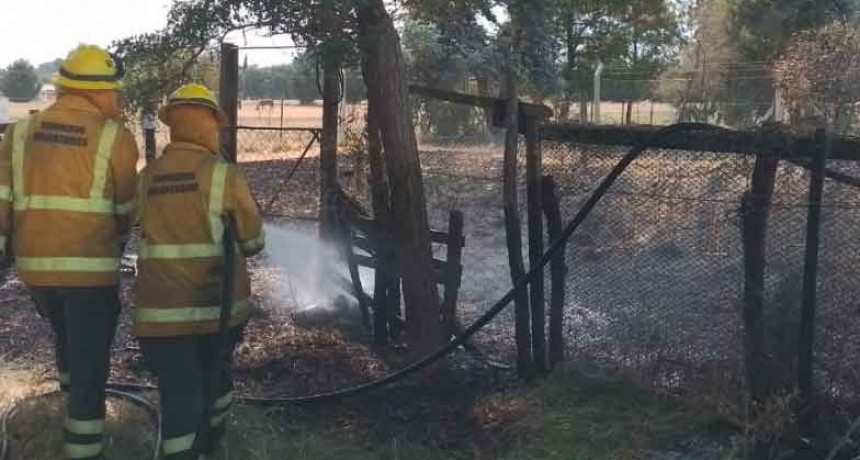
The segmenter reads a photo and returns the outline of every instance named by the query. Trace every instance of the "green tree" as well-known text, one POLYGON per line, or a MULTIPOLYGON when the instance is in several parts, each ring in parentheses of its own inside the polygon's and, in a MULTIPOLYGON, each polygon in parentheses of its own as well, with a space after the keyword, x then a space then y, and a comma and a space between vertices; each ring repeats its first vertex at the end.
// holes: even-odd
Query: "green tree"
POLYGON ((7 68, 0 83, 0 88, 5 95, 11 100, 15 101, 26 102, 35 98, 41 87, 41 83, 34 67, 27 61, 22 59, 16 61, 7 68))
MULTIPOLYGON (((414 127, 408 110, 407 79, 400 40, 384 0, 337 1, 333 0, 190 0, 173 2, 165 29, 157 33, 118 42, 120 52, 138 60, 171 58, 179 52, 188 52, 194 58, 231 31, 252 28, 263 29, 274 35, 282 34, 291 36, 295 42, 306 47, 321 59, 322 68, 337 69, 361 62, 368 75, 366 82, 371 103, 377 111, 391 194, 392 233, 399 246, 400 265, 403 269, 403 296, 408 323, 406 339, 415 354, 429 352, 445 339, 440 317, 438 292, 433 273, 432 249, 414 127)), ((332 147, 336 147, 336 127, 331 124, 332 105, 332 72, 328 72, 326 88, 321 154, 321 198, 328 196, 326 186, 336 174, 336 161, 332 147)), ((180 76, 187 78, 185 70, 193 66, 194 59, 190 59, 180 76)))
POLYGON ((732 15, 731 5, 725 0, 713 0, 696 5, 689 12, 693 25, 690 38, 681 50, 677 65, 664 72, 656 90, 658 99, 675 105, 678 110, 678 121, 732 122, 731 115, 742 113, 732 107, 737 98, 735 83, 763 77, 764 65, 740 64, 741 54, 736 43, 731 39, 732 15))
POLYGON ((321 98, 320 90, 322 83, 322 69, 318 67, 317 58, 311 54, 305 53, 298 56, 292 63, 292 72, 289 79, 288 86, 288 98, 297 100, 304 105, 308 105, 321 98))
POLYGON ((36 68, 36 71, 39 76, 40 81, 43 83, 48 83, 52 82, 54 76, 59 70, 63 63, 63 59, 57 57, 57 59, 39 64, 36 68))
POLYGON ((11 100, 15 101, 26 102, 33 100, 39 92, 42 85, 39 81, 39 77, 36 73, 36 69, 30 63, 23 59, 19 59, 6 68, 0 87, 5 95, 11 100))
POLYGON ((558 116, 568 119, 571 102, 580 102, 579 118, 584 119, 587 114, 587 102, 592 96, 592 76, 598 62, 602 62, 615 72, 607 72, 606 78, 619 81, 604 87, 605 98, 630 102, 651 96, 651 86, 642 82, 653 78, 675 61, 683 39, 681 20, 670 0, 596 0, 590 1, 568 0, 550 0, 545 8, 546 27, 555 39, 549 42, 555 49, 557 73, 563 82, 563 90, 555 93, 561 99, 557 104, 560 108, 558 116))

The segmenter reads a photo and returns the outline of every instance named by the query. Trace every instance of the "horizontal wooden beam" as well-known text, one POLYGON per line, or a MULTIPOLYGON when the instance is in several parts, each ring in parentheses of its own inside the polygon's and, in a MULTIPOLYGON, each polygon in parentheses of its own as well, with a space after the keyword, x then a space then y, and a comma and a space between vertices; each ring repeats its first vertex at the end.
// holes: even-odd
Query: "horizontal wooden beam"
MULTIPOLYGON (((447 262, 439 259, 433 258, 433 265, 434 275, 436 278, 437 284, 445 284, 446 280, 445 272, 449 269, 447 262)), ((355 254, 353 257, 355 264, 361 267, 365 267, 373 269, 376 269, 378 265, 376 258, 359 254, 355 254)), ((457 279, 461 278, 464 266, 460 265, 456 267, 457 273, 457 279)))
MULTIPOLYGON (((733 153, 750 155, 763 154, 775 155, 788 160, 806 160, 811 159, 815 151, 823 148, 815 141, 813 133, 807 135, 794 133, 774 127, 753 131, 717 130, 680 131, 669 133, 655 137, 656 132, 665 127, 651 126, 620 126, 569 124, 546 124, 541 127, 541 136, 544 141, 613 146, 631 146, 648 144, 652 148, 659 149, 701 152, 733 153)), ((832 153, 828 159, 856 161, 860 160, 860 138, 838 136, 834 139, 832 153)))
MULTIPOLYGON (((503 99, 474 95, 442 90, 415 85, 409 85, 410 94, 439 100, 448 102, 494 110, 506 110, 507 102, 503 99)), ((543 120, 552 116, 552 112, 550 108, 544 105, 533 104, 524 102, 519 102, 519 109, 522 115, 537 118, 543 120)))

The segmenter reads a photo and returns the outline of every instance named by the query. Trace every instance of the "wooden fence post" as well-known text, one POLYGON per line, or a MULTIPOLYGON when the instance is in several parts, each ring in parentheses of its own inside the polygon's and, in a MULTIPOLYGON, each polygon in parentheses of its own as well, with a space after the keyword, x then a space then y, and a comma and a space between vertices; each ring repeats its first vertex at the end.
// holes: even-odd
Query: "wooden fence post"
MULTIPOLYGON (((549 357, 550 369, 554 368, 555 364, 563 360, 565 347, 563 331, 565 294, 565 281, 566 271, 565 260, 566 250, 564 246, 552 260, 550 264, 551 276, 551 293, 549 318, 549 357)), ((543 210, 546 216, 548 232, 548 239, 551 245, 558 239, 562 231, 562 221, 556 185, 552 176, 543 176, 542 185, 543 210)))
MULTIPOLYGON (((374 219, 380 223, 380 226, 387 236, 391 234, 390 221, 390 204, 388 183, 385 174, 385 167, 382 151, 381 135, 376 104, 373 100, 369 100, 367 115, 368 154, 370 166, 370 174, 368 178, 371 192, 371 199, 374 219)), ((398 278, 392 273, 395 257, 392 253, 390 238, 380 238, 377 245, 377 259, 379 263, 375 270, 374 291, 374 303, 373 308, 374 314, 373 329, 375 344, 384 345, 388 344, 392 332, 389 327, 390 311, 394 309, 392 305, 391 286, 398 278)))
POLYGON ((444 279, 443 316, 447 335, 450 337, 457 334, 456 308, 462 273, 462 256, 464 236, 463 232, 464 226, 464 217, 462 211, 456 210, 450 210, 449 217, 448 240, 446 244, 446 265, 448 269, 444 271, 445 281, 444 279))
POLYGON ((239 70, 239 47, 230 43, 222 43, 220 53, 219 103, 227 118, 227 126, 222 129, 221 138, 222 155, 229 161, 235 163, 237 159, 237 134, 239 70))
POLYGON ((815 414, 812 402, 813 396, 813 364, 818 262, 819 258, 821 215, 821 203, 823 194, 825 162, 831 146, 831 136, 822 129, 816 132, 816 144, 820 146, 814 154, 811 171, 809 194, 809 205, 807 221, 805 262, 804 267, 802 305, 799 338, 798 375, 799 404, 798 411, 801 433, 808 439, 812 439, 815 431, 815 414))
MULTIPOLYGON (((541 182, 542 174, 542 147, 538 124, 541 120, 534 117, 526 117, 526 145, 527 149, 526 168, 527 185, 529 256, 530 267, 536 266, 543 255, 544 250, 541 182)), ((529 285, 530 291, 532 350, 536 371, 542 375, 547 373, 544 277, 541 271, 529 285)))
MULTIPOLYGON (((525 275, 525 270, 522 251, 521 224, 518 201, 518 177, 517 170, 519 142, 519 104, 517 83, 518 55, 519 51, 518 40, 522 30, 518 30, 511 48, 511 54, 507 72, 506 85, 506 125, 507 129, 505 143, 503 177, 503 204, 508 255, 511 279, 514 284, 525 275)), ((515 329, 517 349, 517 363, 518 375, 522 378, 531 378, 533 373, 533 365, 531 347, 531 323, 528 291, 523 289, 515 296, 515 329)))
MULTIPOLYGON (((743 312, 745 363, 750 399, 750 412, 754 421, 760 409, 770 395, 771 382, 765 348, 764 307, 765 294, 764 289, 764 281, 766 262, 766 232, 779 159, 771 152, 757 156, 753 174, 751 189, 744 197, 742 204, 744 264, 745 275, 743 312)), ((753 458, 761 458, 767 447, 760 439, 754 446, 753 458)))

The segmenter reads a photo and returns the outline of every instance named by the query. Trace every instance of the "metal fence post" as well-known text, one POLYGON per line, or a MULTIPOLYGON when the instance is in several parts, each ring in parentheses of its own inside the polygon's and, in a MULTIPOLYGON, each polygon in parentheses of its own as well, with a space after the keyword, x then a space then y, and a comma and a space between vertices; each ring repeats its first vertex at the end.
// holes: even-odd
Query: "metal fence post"
POLYGON ((222 129, 221 137, 222 155, 231 162, 237 162, 237 135, 239 71, 239 47, 230 43, 222 43, 220 53, 220 66, 219 99, 220 106, 227 116, 228 125, 222 129))
POLYGON ((601 95, 602 75, 604 68, 604 63, 599 62, 594 74, 594 94, 592 114, 592 122, 596 124, 600 124, 601 110, 601 95))
POLYGON ((821 216, 821 202, 823 194, 825 162, 831 148, 831 137, 829 132, 819 128, 815 136, 817 148, 813 157, 809 191, 809 205, 807 221, 805 260, 804 267, 802 305, 798 347, 799 351, 798 362, 799 418, 801 433, 808 439, 813 439, 815 428, 815 415, 812 404, 813 394, 813 365, 818 263, 819 259, 821 216))

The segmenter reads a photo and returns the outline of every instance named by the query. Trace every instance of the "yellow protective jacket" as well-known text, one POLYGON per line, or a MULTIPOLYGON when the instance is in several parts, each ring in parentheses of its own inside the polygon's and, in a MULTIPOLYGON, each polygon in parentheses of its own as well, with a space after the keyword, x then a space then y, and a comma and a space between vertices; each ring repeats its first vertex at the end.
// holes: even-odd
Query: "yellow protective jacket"
POLYGON ((0 150, 0 237, 3 243, 10 237, 19 275, 26 285, 34 287, 91 287, 116 285, 119 281, 119 239, 128 234, 133 218, 138 151, 133 135, 117 121, 105 118, 96 106, 83 97, 65 94, 43 112, 21 120, 7 128, 0 150))
MULTIPOLYGON (((216 332, 221 307, 223 270, 223 217, 228 213, 236 220, 238 245, 245 257, 260 253, 265 241, 261 219, 246 181, 237 166, 228 163, 220 156, 195 143, 173 142, 166 147, 162 156, 144 169, 139 180, 139 216, 142 232, 136 291, 135 334, 140 337, 164 337, 208 334, 216 332)), ((237 256, 235 268, 235 293, 231 326, 247 321, 249 314, 250 281, 245 258, 237 256)))

